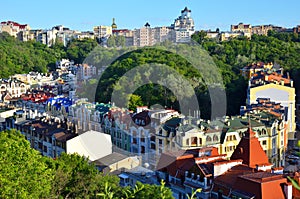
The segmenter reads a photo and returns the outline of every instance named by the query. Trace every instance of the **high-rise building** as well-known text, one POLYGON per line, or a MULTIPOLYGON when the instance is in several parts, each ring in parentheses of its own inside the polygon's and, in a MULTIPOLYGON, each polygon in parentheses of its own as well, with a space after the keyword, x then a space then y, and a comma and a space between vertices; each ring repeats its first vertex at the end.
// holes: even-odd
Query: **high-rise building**
POLYGON ((175 31, 174 36, 174 41, 179 43, 190 42, 192 34, 194 34, 195 31, 194 26, 194 21, 191 16, 191 10, 189 10, 186 6, 181 12, 181 16, 178 17, 171 26, 175 31))

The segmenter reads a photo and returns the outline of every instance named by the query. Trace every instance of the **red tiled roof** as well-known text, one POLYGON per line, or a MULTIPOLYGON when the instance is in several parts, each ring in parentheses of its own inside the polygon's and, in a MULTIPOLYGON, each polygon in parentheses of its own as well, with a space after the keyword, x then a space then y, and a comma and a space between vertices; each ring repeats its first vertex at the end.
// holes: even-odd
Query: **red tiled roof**
POLYGON ((253 132, 251 128, 248 128, 248 132, 246 134, 241 140, 233 153, 231 157, 231 160, 241 159, 243 160, 243 164, 245 164, 252 168, 256 168, 256 165, 270 165, 268 158, 266 154, 260 144, 258 140, 259 139, 255 137, 255 133, 253 132))
POLYGON ((229 196, 230 192, 234 191, 242 191, 246 193, 250 193, 255 195, 255 198, 261 199, 262 198, 285 198, 284 192, 281 185, 288 181, 281 175, 275 174, 268 172, 258 172, 251 168, 246 165, 239 165, 232 167, 229 171, 222 175, 215 178, 213 192, 217 192, 222 189, 224 195, 229 196))
POLYGON ((119 32, 128 32, 130 30, 126 29, 115 29, 111 31, 114 33, 119 32))

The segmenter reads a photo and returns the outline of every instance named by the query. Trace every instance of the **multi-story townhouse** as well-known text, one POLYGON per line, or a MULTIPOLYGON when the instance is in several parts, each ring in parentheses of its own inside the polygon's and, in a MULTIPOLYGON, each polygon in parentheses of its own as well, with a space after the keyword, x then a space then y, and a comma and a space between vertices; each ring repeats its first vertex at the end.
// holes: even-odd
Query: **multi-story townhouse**
POLYGON ((243 33, 245 37, 251 38, 252 31, 252 27, 251 24, 246 24, 240 23, 236 25, 231 25, 231 32, 235 33, 238 32, 236 33, 240 32, 243 33))
POLYGON ((191 195, 192 191, 200 188, 201 192, 196 193, 196 198, 267 198, 267 194, 272 192, 272 195, 279 198, 292 197, 292 187, 287 180, 282 174, 283 170, 279 168, 272 167, 257 138, 254 131, 249 128, 241 139, 229 160, 223 155, 219 153, 217 148, 213 147, 208 147, 172 152, 163 153, 157 166, 157 174, 159 179, 164 179, 168 185, 172 190, 174 198, 184 199, 191 195))
POLYGON ((60 118, 48 116, 44 117, 40 117, 39 119, 35 119, 37 116, 32 117, 28 111, 19 110, 15 112, 14 116, 6 119, 6 129, 15 129, 20 131, 30 143, 31 147, 39 151, 42 155, 54 158, 59 156, 62 152, 66 152, 66 141, 78 135, 74 132, 74 124, 69 122, 63 121, 60 118))
POLYGON ((107 38, 111 35, 113 34, 112 29, 112 27, 110 26, 105 26, 101 25, 99 26, 95 26, 93 29, 95 37, 100 38, 107 38))
POLYGON ((94 66, 86 64, 81 64, 77 66, 77 70, 76 75, 78 80, 80 81, 87 80, 96 75, 97 75, 97 70, 96 66, 94 66))
POLYGON ((28 41, 29 39, 29 33, 30 29, 31 29, 29 25, 27 24, 22 25, 16 22, 11 21, 7 21, 5 22, 1 22, 0 25, 0 32, 6 32, 12 36, 17 37, 22 41, 28 41))
POLYGON ((252 26, 252 34, 263 35, 267 36, 269 31, 273 30, 273 27, 275 26, 271 25, 259 25, 255 26, 252 26))
POLYGON ((76 123, 76 127, 78 132, 78 134, 80 134, 89 130, 95 130, 93 131, 103 132, 102 128, 104 116, 107 114, 111 106, 111 104, 105 104, 101 103, 99 104, 97 103, 95 104, 87 102, 86 99, 81 99, 76 101, 73 105, 69 107, 68 115, 70 120, 72 120, 76 123))
POLYGON ((261 71, 254 74, 249 81, 248 89, 247 94, 247 100, 246 104, 249 105, 256 103, 257 98, 270 98, 271 101, 281 104, 286 110, 285 120, 288 122, 287 128, 289 136, 289 140, 294 140, 294 134, 296 129, 295 116, 295 90, 292 79, 290 79, 289 75, 285 76, 281 73, 275 72, 270 73, 261 71))
POLYGON ((233 38, 245 36, 243 32, 221 32, 220 35, 220 41, 227 41, 233 38))
POLYGON ((11 78, 9 79, 0 79, 0 100, 4 100, 5 96, 8 95, 12 98, 17 98, 21 96, 23 94, 27 92, 27 91, 30 87, 29 85, 15 78, 11 78))
POLYGON ((172 110, 161 110, 163 109, 155 110, 139 110, 141 111, 134 114, 125 109, 118 108, 116 107, 112 107, 109 112, 104 118, 102 127, 104 132, 111 134, 113 143, 116 147, 124 152, 135 154, 142 156, 143 163, 147 163, 151 166, 156 165, 157 157, 164 149, 164 147, 167 145, 162 143, 167 141, 164 135, 157 132, 161 129, 161 124, 162 124, 172 117, 179 116, 179 112, 172 110))
POLYGON ((240 70, 242 76, 246 78, 246 79, 250 79, 255 73, 262 71, 268 71, 272 72, 275 71, 279 71, 283 70, 281 66, 277 64, 273 64, 272 62, 268 63, 260 62, 256 62, 244 67, 240 70))
POLYGON ((206 146, 212 146, 217 148, 220 154, 225 154, 228 159, 230 157, 247 130, 249 125, 257 132, 256 136, 259 140, 265 152, 268 156, 270 162, 277 166, 284 166, 284 156, 287 144, 286 122, 284 119, 283 113, 272 112, 261 110, 257 110, 249 115, 228 117, 213 121, 206 121, 194 118, 181 118, 175 117, 164 123, 156 135, 157 142, 155 147, 159 149, 158 154, 162 152, 193 149, 206 146))
POLYGON ((269 158, 269 161, 278 166, 284 166, 285 157, 285 153, 287 149, 288 143, 288 122, 286 119, 286 112, 284 107, 279 103, 272 102, 269 98, 258 98, 256 104, 252 104, 246 107, 241 107, 241 113, 242 115, 246 114, 255 119, 258 120, 265 125, 266 129, 258 132, 259 140, 264 150, 267 154, 269 158))

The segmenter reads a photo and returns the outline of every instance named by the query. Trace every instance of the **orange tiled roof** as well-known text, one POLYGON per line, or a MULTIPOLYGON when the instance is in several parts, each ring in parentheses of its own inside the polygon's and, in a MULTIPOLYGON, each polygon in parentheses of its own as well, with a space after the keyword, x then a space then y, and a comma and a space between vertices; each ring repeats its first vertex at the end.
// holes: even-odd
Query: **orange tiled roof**
POLYGON ((268 172, 258 172, 251 168, 246 165, 238 165, 233 167, 228 171, 224 174, 215 178, 214 183, 213 192, 217 192, 222 189, 224 195, 231 197, 230 194, 234 191, 242 191, 242 192, 255 195, 255 198, 261 199, 262 198, 285 198, 284 192, 282 188, 282 184, 287 183, 287 180, 281 175, 275 174, 268 172))
POLYGON ((256 165, 270 165, 268 158, 266 154, 263 150, 258 140, 259 139, 255 137, 255 132, 253 132, 251 128, 248 128, 248 133, 242 138, 237 147, 233 153, 231 157, 232 160, 241 159, 243 160, 243 164, 245 164, 252 168, 256 168, 256 165))

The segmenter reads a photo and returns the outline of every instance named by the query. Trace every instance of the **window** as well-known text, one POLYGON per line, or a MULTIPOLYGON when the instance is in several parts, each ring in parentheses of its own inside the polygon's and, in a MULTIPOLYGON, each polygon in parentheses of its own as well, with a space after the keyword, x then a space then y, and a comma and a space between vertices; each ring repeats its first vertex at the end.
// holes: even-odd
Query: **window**
POLYGON ((47 146, 43 146, 43 150, 46 154, 47 152, 47 146))
POLYGON ((162 139, 159 139, 159 143, 161 146, 162 143, 162 139))
POLYGON ((151 136, 151 141, 155 142, 155 136, 151 136))
POLYGON ((133 138, 133 144, 137 144, 137 139, 135 138, 133 138))
POLYGON ((233 140, 237 140, 235 135, 232 135, 233 140))
POLYGON ((154 150, 156 149, 155 144, 151 143, 151 149, 155 149, 154 150))
POLYGON ((199 138, 199 144, 202 145, 202 138, 199 138))
POLYGON ((213 139, 214 142, 218 142, 219 140, 218 136, 216 134, 215 136, 214 134, 213 139))
POLYGON ((211 142, 212 140, 210 136, 207 136, 206 138, 206 142, 211 142))
POLYGON ((266 145, 267 143, 266 139, 265 141, 264 139, 262 142, 262 145, 266 145))
POLYGON ((186 139, 186 145, 190 146, 189 145, 189 139, 186 139))
POLYGON ((197 137, 192 137, 191 140, 191 145, 197 146, 198 142, 197 144, 197 137))

